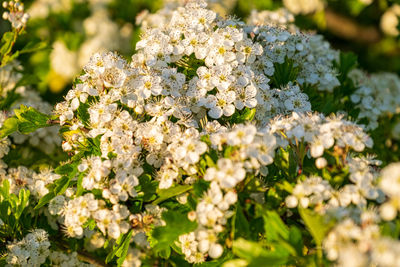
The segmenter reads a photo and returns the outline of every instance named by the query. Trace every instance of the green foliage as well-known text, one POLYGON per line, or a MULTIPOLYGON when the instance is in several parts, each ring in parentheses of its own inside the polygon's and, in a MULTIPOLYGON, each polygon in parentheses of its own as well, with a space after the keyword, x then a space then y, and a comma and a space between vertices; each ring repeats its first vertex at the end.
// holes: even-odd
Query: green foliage
POLYGON ((322 243, 324 238, 328 232, 333 226, 335 221, 331 221, 327 222, 325 217, 324 217, 320 215, 315 212, 305 209, 301 208, 299 208, 299 213, 304 223, 314 240, 316 244, 317 251, 319 259, 322 260, 322 243))
POLYGON ((286 85, 290 82, 296 81, 295 80, 300 69, 296 66, 294 61, 290 59, 286 58, 284 63, 280 64, 276 63, 274 65, 275 71, 271 79, 273 87, 278 88, 282 87, 286 85))
MULTIPOLYGON (((286 251, 280 250, 271 251, 264 248, 261 244, 256 242, 248 241, 242 238, 239 238, 233 242, 232 250, 235 255, 246 261, 247 266, 251 267, 268 266, 280 266, 286 264, 288 260, 288 254, 286 251)), ((240 263, 240 261, 235 260, 226 262, 223 267, 230 266, 229 264, 235 264, 240 263)))
POLYGON ((248 122, 253 120, 256 113, 256 109, 255 108, 251 109, 246 107, 242 110, 238 112, 235 112, 230 119, 231 123, 239 123, 248 122))
POLYGON ((166 189, 158 189, 157 192, 158 196, 159 194, 159 198, 152 202, 156 205, 162 202, 175 196, 179 195, 192 189, 192 186, 190 185, 177 185, 177 186, 166 189))
POLYGON ((12 133, 17 131, 23 134, 27 134, 35 131, 40 128, 51 126, 48 122, 51 118, 50 116, 42 113, 31 107, 27 107, 21 104, 20 109, 14 109, 15 116, 9 118, 5 121, 3 126, 0 130, 0 137, 3 138, 11 134, 12 133))
POLYGON ((187 216, 187 211, 180 209, 171 209, 162 213, 162 219, 165 221, 166 225, 164 226, 154 228, 151 234, 151 246, 156 254, 160 256, 168 259, 171 252, 171 247, 175 247, 174 246, 175 241, 177 241, 179 236, 190 232, 196 229, 197 223, 189 220, 187 216))
POLYGON ((340 57, 339 62, 334 62, 335 67, 338 69, 339 74, 338 78, 342 85, 344 83, 347 77, 349 72, 356 67, 358 63, 357 59, 357 55, 351 52, 340 52, 340 57))
POLYGON ((24 220, 20 220, 21 216, 25 213, 30 203, 29 200, 30 195, 30 191, 24 189, 20 189, 18 195, 12 194, 10 191, 10 185, 9 180, 5 179, 0 187, 0 218, 3 223, 0 227, 0 242, 7 240, 11 241, 15 238, 20 237, 28 229, 24 228, 23 221, 24 220))
POLYGON ((122 265, 127 255, 132 235, 134 230, 132 228, 128 233, 125 234, 121 234, 120 238, 116 241, 116 245, 112 247, 114 248, 113 249, 107 256, 105 262, 108 263, 112 261, 114 257, 117 257, 117 265, 120 266, 122 265))

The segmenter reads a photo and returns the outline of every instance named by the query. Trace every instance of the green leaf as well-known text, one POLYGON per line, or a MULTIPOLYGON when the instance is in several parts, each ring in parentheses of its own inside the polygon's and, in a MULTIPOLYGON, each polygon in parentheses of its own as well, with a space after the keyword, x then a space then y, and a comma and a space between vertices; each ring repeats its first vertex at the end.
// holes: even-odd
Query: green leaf
POLYGON ((340 82, 343 83, 347 77, 348 74, 351 70, 357 66, 357 55, 351 52, 340 52, 340 59, 339 63, 335 62, 335 67, 338 68, 339 72, 339 77, 338 77, 340 82))
POLYGON ((211 183, 202 179, 198 179, 193 185, 193 193, 199 198, 203 196, 204 192, 206 192, 208 189, 210 184, 211 183))
POLYGON ((15 89, 14 89, 7 92, 7 96, 5 98, 1 99, 0 104, 0 110, 6 110, 10 109, 10 108, 16 100, 17 101, 21 96, 17 93, 15 91, 15 89))
POLYGON ((85 173, 81 173, 78 175, 77 184, 76 196, 81 196, 83 193, 84 189, 82 185, 83 178, 85 177, 85 173))
POLYGON ((233 225, 232 227, 234 231, 234 236, 235 238, 239 237, 248 238, 251 236, 249 223, 243 212, 243 210, 239 202, 237 202, 236 207, 236 211, 233 220, 233 225))
POLYGON ((234 123, 241 123, 249 121, 252 121, 256 113, 256 109, 255 108, 251 109, 246 107, 246 108, 240 111, 233 114, 231 120, 234 123))
POLYGON ((296 227, 295 226, 291 226, 289 232, 289 243, 296 249, 297 255, 302 255, 303 253, 303 243, 301 231, 296 227))
POLYGON ((2 66, 6 65, 3 62, 4 56, 9 53, 10 53, 14 43, 17 36, 17 33, 14 31, 10 31, 12 32, 7 32, 3 34, 0 44, 1 44, 0 51, 1 56, 2 61, 1 59, 2 66))
POLYGON ((13 119, 9 118, 10 119, 9 123, 6 128, 2 128, 1 130, 6 129, 1 133, 2 135, 11 133, 11 131, 15 131, 15 124, 17 124, 17 128, 19 132, 23 134, 27 134, 32 132, 40 128, 51 126, 46 123, 50 118, 50 116, 42 113, 31 107, 27 107, 21 104, 20 109, 14 109, 15 116, 13 119))
POLYGON ((9 179, 4 179, 1 187, 0 188, 0 196, 1 196, 5 199, 3 200, 7 200, 9 196, 10 192, 10 184, 8 180, 9 179))
POLYGON ((158 183, 157 181, 153 181, 150 174, 144 174, 138 177, 140 186, 139 190, 144 193, 143 197, 143 201, 145 201, 145 202, 154 200, 156 198, 156 194, 158 183))
POLYGON ((80 120, 86 127, 89 126, 89 122, 90 116, 88 110, 89 106, 90 107, 88 103, 80 103, 80 104, 77 110, 77 116, 80 120))
POLYGON ((76 171, 76 164, 63 164, 65 165, 58 166, 54 171, 56 174, 63 175, 68 175, 73 172, 76 171))
POLYGON ((278 266, 285 265, 288 260, 289 254, 282 251, 269 251, 262 247, 260 243, 248 241, 242 238, 240 238, 234 241, 233 240, 233 245, 232 249, 233 253, 241 258, 246 260, 248 262, 248 266, 278 266))
POLYGON ((22 214, 22 213, 27 206, 28 206, 29 202, 30 191, 29 190, 21 189, 19 192, 19 204, 18 204, 14 215, 16 219, 20 219, 19 218, 22 214))
POLYGON ((286 240, 289 238, 289 230, 288 228, 281 219, 277 212, 273 211, 265 210, 263 214, 264 223, 264 227, 266 235, 267 240, 272 241, 278 240, 282 238, 286 240))
POLYGON ((298 207, 299 213, 305 224, 308 230, 316 243, 318 256, 321 261, 322 259, 322 248, 321 248, 323 240, 328 232, 333 226, 334 225, 334 221, 327 222, 324 217, 316 213, 316 212, 305 209, 298 207))
POLYGON ((286 58, 284 63, 280 64, 278 63, 274 63, 274 66, 275 70, 273 75, 271 78, 272 83, 275 88, 279 88, 287 85, 288 83, 296 80, 299 70, 299 68, 294 66, 294 61, 288 58, 286 58))
POLYGON ((179 236, 190 232, 196 229, 197 223, 190 221, 187 217, 187 212, 180 210, 168 210, 161 215, 166 224, 165 226, 157 227, 152 231, 152 238, 153 242, 152 245, 154 250, 157 254, 162 253, 168 253, 164 250, 170 250, 170 246, 173 246, 174 242, 177 241, 179 236))
POLYGON ((24 46, 22 50, 19 51, 20 54, 36 52, 37 51, 45 49, 47 46, 48 45, 44 42, 36 41, 30 41, 29 43, 24 46))
POLYGON ((68 188, 69 184, 71 180, 71 178, 67 176, 64 176, 54 182, 55 186, 56 185, 53 191, 55 195, 60 195, 64 193, 68 188))
POLYGON ((154 201, 153 204, 156 205, 170 198, 181 194, 192 189, 194 187, 191 185, 178 185, 176 186, 171 188, 165 189, 158 189, 157 192, 159 196, 159 198, 154 201))
POLYGON ((11 134, 17 131, 18 129, 18 119, 14 117, 10 117, 4 121, 3 125, 0 129, 0 138, 2 138, 6 137, 11 134))
POLYGON ((116 256, 119 258, 117 261, 118 266, 121 266, 125 259, 128 251, 131 238, 132 235, 134 230, 132 228, 127 234, 121 235, 119 239, 120 241, 118 245, 114 247, 113 251, 110 252, 107 256, 105 262, 108 263, 116 256))
POLYGON ((54 192, 50 192, 48 193, 40 199, 38 203, 34 208, 35 210, 40 208, 42 207, 51 201, 56 195, 55 196, 54 192))

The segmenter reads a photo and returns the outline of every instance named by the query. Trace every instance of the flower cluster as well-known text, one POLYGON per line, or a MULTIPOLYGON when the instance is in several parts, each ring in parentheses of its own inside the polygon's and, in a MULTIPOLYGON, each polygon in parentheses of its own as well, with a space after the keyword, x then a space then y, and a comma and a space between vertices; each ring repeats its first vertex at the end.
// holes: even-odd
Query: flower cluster
POLYGON ((389 221, 394 220, 397 216, 397 215, 400 210, 400 163, 392 163, 383 169, 381 173, 381 180, 379 185, 381 189, 385 194, 388 198, 387 202, 380 206, 380 214, 383 219, 389 221))
POLYGON ((4 1, 2 5, 4 9, 9 9, 3 13, 2 18, 5 20, 9 20, 13 28, 19 30, 22 28, 24 28, 29 18, 29 14, 25 13, 24 12, 24 5, 18 0, 14 0, 16 1, 4 1))
POLYGON ((295 29, 294 22, 295 19, 293 14, 286 9, 285 8, 281 8, 273 11, 267 10, 260 11, 254 10, 253 9, 247 21, 249 25, 269 25, 277 27, 288 27, 295 29))
POLYGON ((50 253, 49 246, 50 248, 50 243, 48 239, 48 234, 45 230, 41 229, 35 229, 30 233, 25 236, 22 240, 14 242, 8 245, 7 246, 8 253, 7 258, 7 262, 9 266, 39 266, 45 262, 50 253))
MULTIPOLYGON (((41 113, 49 113, 51 106, 26 87, 15 87, 21 77, 13 73, 18 64, 0 69, 0 85, 7 89, 1 96, 5 98, 13 89, 20 97, 13 105, 23 104, 35 108, 2 114, 1 120, 7 132, 25 125, 37 127, 59 122, 65 159, 56 169, 28 168, 0 163, 0 201, 12 219, 14 207, 25 216, 41 216, 39 224, 55 231, 63 230, 65 237, 59 236, 75 253, 68 254, 51 250, 46 231, 37 230, 7 247, 7 263, 36 266, 45 263, 62 266, 85 265, 76 258, 79 253, 104 257, 107 263, 130 266, 169 264, 180 265, 185 259, 190 265, 210 261, 220 266, 229 259, 228 265, 256 265, 261 262, 291 265, 328 261, 343 266, 356 264, 386 266, 399 262, 397 232, 389 233, 387 229, 396 226, 400 204, 399 163, 388 164, 366 154, 375 145, 366 129, 373 129, 373 123, 366 128, 350 120, 338 108, 330 115, 315 111, 315 97, 343 90, 341 82, 346 78, 346 86, 352 86, 351 78, 357 87, 351 99, 361 110, 360 119, 368 117, 372 123, 385 113, 395 114, 398 104, 393 92, 398 88, 398 76, 384 74, 368 79, 356 71, 349 75, 338 71, 342 63, 338 53, 319 35, 303 33, 292 24, 293 16, 285 10, 267 13, 253 13, 248 25, 235 18, 224 18, 207 8, 205 2, 191 0, 183 6, 172 4, 155 15, 147 16, 141 21, 143 33, 136 46, 137 52, 130 61, 113 52, 97 53, 92 56, 61 103, 56 104, 52 118, 41 113), (374 102, 375 93, 381 86, 389 91, 374 102), (28 245, 37 236, 41 237, 43 245, 28 245), (28 202, 36 208, 18 206, 28 202), (22 201, 27 190, 31 197, 22 201)), ((9 153, 11 142, 49 148, 58 144, 56 128, 43 128, 27 137, 13 133, 0 142, 0 157, 9 153)), ((85 21, 86 30, 96 32, 100 30, 101 16, 85 21)), ((104 11, 106 1, 89 1, 94 8, 94 17, 104 11)), ((54 53, 69 53, 64 44, 56 43, 54 53)), ((6 237, 7 242, 28 232, 24 229, 6 237)), ((53 54, 53 65, 62 65, 63 60, 53 54)), ((0 228, 10 222, 1 213, 0 228)), ((77 70, 65 66, 68 77, 77 70)), ((338 102, 348 104, 350 100, 345 97, 338 102)))
POLYGON ((294 113, 290 116, 284 117, 277 117, 271 121, 270 128, 270 132, 275 134, 278 138, 278 143, 283 146, 294 144, 297 145, 298 142, 306 142, 310 147, 310 155, 314 158, 318 158, 324 155, 324 151, 334 146, 345 149, 349 149, 350 148, 357 152, 361 152, 366 148, 372 148, 373 142, 369 135, 365 133, 362 127, 350 121, 345 120, 340 116, 334 116, 326 117, 321 114, 301 113, 294 113))
POLYGON ((324 7, 324 1, 320 0, 283 0, 284 5, 288 10, 294 14, 307 14, 316 12, 322 10, 324 7))
POLYGON ((367 129, 374 129, 378 127, 378 120, 384 116, 398 114, 400 111, 399 107, 400 105, 400 78, 396 75, 392 73, 387 73, 367 74, 355 68, 350 74, 350 76, 358 89, 351 95, 352 102, 361 110, 357 118, 367 120, 367 129))
POLYGON ((397 266, 400 261, 399 255, 400 249, 400 243, 396 240, 381 235, 378 224, 379 220, 379 216, 372 211, 366 211, 355 218, 346 218, 335 226, 329 233, 324 241, 323 246, 327 254, 327 258, 333 261, 337 261, 339 266, 397 266))

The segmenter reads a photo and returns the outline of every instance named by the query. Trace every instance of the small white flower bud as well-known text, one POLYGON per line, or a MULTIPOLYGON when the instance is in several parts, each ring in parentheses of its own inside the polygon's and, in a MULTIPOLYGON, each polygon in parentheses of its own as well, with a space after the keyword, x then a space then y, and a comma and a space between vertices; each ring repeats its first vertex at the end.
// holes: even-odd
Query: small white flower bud
POLYGON ((8 6, 8 2, 4 1, 2 4, 3 8, 7 8, 8 6))
POLYGON ((315 162, 316 166, 318 169, 322 169, 322 168, 326 167, 327 163, 327 161, 324 157, 320 157, 318 158, 317 158, 315 162))
POLYGON ((6 20, 9 18, 9 13, 8 12, 4 12, 2 15, 2 17, 5 21, 6 20))
POLYGON ((190 211, 188 214, 188 219, 191 221, 195 221, 197 216, 195 211, 190 211))
POLYGON ((390 203, 384 203, 380 208, 380 214, 382 218, 383 219, 387 221, 391 221, 392 220, 396 217, 397 213, 397 211, 394 206, 390 203))
POLYGON ((209 256, 212 258, 218 258, 222 255, 223 251, 223 247, 219 244, 217 243, 215 243, 211 245, 209 251, 209 256))
POLYGON ((293 208, 297 207, 298 203, 298 201, 296 197, 291 195, 291 196, 286 197, 285 202, 287 207, 289 208, 293 208))

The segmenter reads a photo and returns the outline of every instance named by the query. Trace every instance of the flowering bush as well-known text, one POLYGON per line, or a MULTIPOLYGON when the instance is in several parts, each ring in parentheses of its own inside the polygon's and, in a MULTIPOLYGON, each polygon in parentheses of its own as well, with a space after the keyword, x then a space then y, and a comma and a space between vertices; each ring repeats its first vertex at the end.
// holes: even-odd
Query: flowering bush
POLYGON ((399 137, 400 77, 389 73, 369 74, 357 68, 357 59, 353 54, 336 51, 319 35, 302 32, 294 25, 288 12, 253 13, 247 24, 235 18, 223 18, 199 0, 177 7, 167 6, 155 14, 142 16, 142 36, 136 47, 137 51, 129 61, 115 52, 96 53, 89 60, 65 97, 54 109, 29 87, 29 79, 17 71, 21 66, 15 59, 21 53, 42 48, 33 44, 21 50, 12 49, 16 38, 23 33, 28 18, 21 3, 11 1, 3 5, 10 10, 4 17, 12 23, 14 29, 1 40, 1 105, 0 233, 0 263, 7 266, 36 266, 45 265, 68 266, 92 265, 145 266, 189 266, 193 264, 208 266, 264 266, 287 265, 312 266, 338 265, 343 266, 399 266, 400 200, 400 168, 398 147, 399 137))

